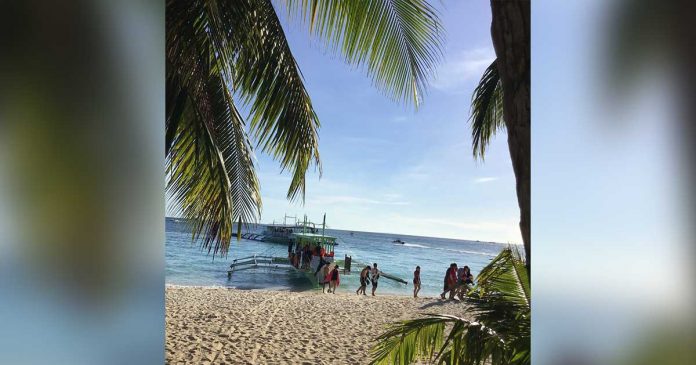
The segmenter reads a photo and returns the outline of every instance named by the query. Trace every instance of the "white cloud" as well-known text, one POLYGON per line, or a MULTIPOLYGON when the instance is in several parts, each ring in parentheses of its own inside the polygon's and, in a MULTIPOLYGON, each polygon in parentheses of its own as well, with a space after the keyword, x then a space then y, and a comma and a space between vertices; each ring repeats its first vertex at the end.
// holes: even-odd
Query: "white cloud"
POLYGON ((459 219, 436 217, 422 217, 406 216, 399 214, 392 214, 383 223, 388 225, 375 230, 389 232, 389 227, 402 227, 403 234, 411 234, 438 237, 448 237, 460 239, 475 239, 503 243, 507 242, 516 244, 521 242, 519 227, 515 219, 474 220, 463 217, 459 219))
POLYGON ((387 193, 383 194, 384 198, 388 200, 394 200, 402 198, 402 194, 398 193, 387 193))
POLYGON ((498 180, 498 177, 480 177, 482 178, 478 178, 474 179, 474 183, 480 184, 481 183, 485 183, 493 181, 498 180))
POLYGON ((491 63, 495 58, 495 54, 492 47, 485 47, 461 52, 448 60, 439 70, 436 78, 432 85, 436 89, 447 91, 455 90, 462 87, 464 82, 480 79, 483 72, 491 63))
POLYGON ((463 230, 484 231, 501 231, 506 229, 512 226, 507 222, 481 221, 475 222, 471 222, 459 221, 447 219, 426 218, 420 220, 426 223, 453 227, 458 228, 463 230))
POLYGON ((387 205, 407 205, 411 203, 404 201, 392 201, 372 199, 346 195, 324 195, 315 197, 310 200, 310 204, 324 205, 339 204, 364 204, 387 205))

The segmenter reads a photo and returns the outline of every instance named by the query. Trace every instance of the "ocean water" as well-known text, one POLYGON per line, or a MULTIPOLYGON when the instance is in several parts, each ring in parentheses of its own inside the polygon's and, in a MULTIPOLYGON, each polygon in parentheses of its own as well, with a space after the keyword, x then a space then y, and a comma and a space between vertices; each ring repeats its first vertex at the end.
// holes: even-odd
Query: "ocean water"
MULTIPOLYGON (((444 274, 450 263, 455 262, 461 267, 467 264, 475 277, 507 244, 393 234, 352 231, 327 229, 325 234, 337 237, 339 244, 335 249, 335 258, 342 259, 347 255, 352 257, 351 274, 342 275, 338 292, 354 292, 359 287, 359 271, 367 264, 377 263, 381 271, 404 279, 410 284, 406 285, 381 277, 376 294, 383 293, 403 295, 412 295, 413 272, 418 264, 421 268, 422 289, 418 296, 436 296, 442 291, 444 274), (407 243, 403 244, 391 243, 397 238, 407 243)), ((213 256, 200 248, 200 242, 192 242, 190 233, 184 221, 166 217, 166 240, 165 247, 167 284, 191 286, 216 286, 243 289, 267 289, 301 291, 313 289, 304 275, 293 270, 279 270, 259 269, 235 272, 229 280, 226 272, 233 260, 255 254, 287 257, 287 245, 245 240, 233 240, 227 257, 213 256)), ((264 226, 258 225, 242 231, 262 233, 264 226)))

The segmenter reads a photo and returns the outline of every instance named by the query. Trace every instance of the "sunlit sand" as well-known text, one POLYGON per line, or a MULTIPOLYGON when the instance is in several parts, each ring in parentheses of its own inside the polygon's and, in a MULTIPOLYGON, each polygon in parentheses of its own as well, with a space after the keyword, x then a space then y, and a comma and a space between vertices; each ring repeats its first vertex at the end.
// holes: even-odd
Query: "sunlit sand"
POLYGON ((465 316, 463 304, 455 301, 444 301, 434 298, 415 298, 406 296, 379 295, 375 297, 355 295, 356 288, 340 286, 337 294, 324 294, 320 291, 298 292, 253 290, 249 291, 220 288, 180 287, 167 286, 166 291, 166 359, 169 364, 189 363, 206 364, 272 364, 287 363, 310 364, 364 364, 369 362, 369 351, 378 335, 382 333, 387 323, 417 317, 419 313, 444 313, 465 316))

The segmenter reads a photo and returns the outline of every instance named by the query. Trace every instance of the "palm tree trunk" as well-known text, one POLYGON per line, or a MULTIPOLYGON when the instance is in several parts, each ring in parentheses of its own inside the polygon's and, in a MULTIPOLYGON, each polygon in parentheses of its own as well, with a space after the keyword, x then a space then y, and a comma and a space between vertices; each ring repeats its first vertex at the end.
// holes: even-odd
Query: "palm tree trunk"
POLYGON ((531 208, 530 185, 530 0, 491 0, 492 16, 491 34, 498 62, 497 63, 503 89, 503 112, 507 130, 510 155, 516 179, 516 189, 520 214, 520 228, 524 246, 526 263, 529 272, 531 273, 531 259, 530 212, 531 208))

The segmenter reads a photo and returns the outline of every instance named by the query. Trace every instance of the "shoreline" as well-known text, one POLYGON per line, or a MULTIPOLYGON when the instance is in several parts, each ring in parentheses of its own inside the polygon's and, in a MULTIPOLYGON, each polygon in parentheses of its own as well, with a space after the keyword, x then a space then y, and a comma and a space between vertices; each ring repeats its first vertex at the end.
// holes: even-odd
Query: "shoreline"
POLYGON ((375 342, 375 338, 383 332, 388 324, 401 320, 416 318, 426 313, 438 313, 466 316, 465 306, 457 301, 442 300, 430 297, 416 298, 398 295, 358 296, 351 290, 330 294, 314 290, 299 292, 256 289, 244 290, 223 287, 167 285, 165 289, 166 315, 166 360, 168 364, 200 363, 221 364, 294 363, 321 364, 369 364, 369 351, 375 342))
MULTIPOLYGON (((229 290, 257 292, 277 292, 288 293, 325 294, 320 292, 321 288, 316 288, 304 290, 281 289, 269 288, 255 288, 247 289, 228 286, 212 285, 193 285, 179 284, 165 283, 165 289, 185 289, 189 288, 203 290, 229 290)), ((413 298, 412 292, 413 290, 411 286, 409 293, 400 294, 388 291, 383 291, 377 290, 377 296, 382 297, 413 298)), ((345 285, 339 286, 339 292, 335 295, 346 295, 351 294, 350 289, 346 289, 345 285)), ((427 295, 425 296, 419 294, 418 299, 439 299, 438 296, 427 295)), ((372 290, 369 284, 367 290, 368 293, 372 290)), ((354 291, 358 288, 354 288, 353 295, 357 296, 354 291)), ((371 296, 369 293, 367 296, 371 296)))

